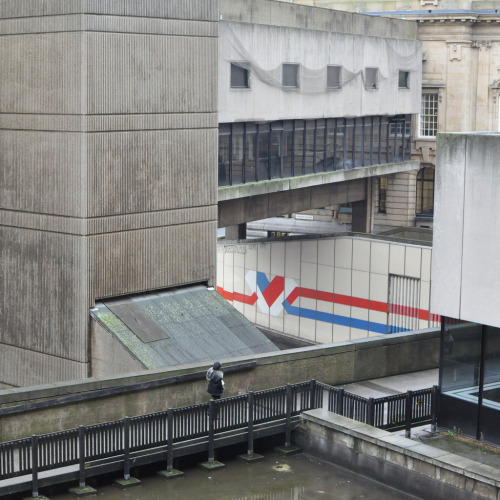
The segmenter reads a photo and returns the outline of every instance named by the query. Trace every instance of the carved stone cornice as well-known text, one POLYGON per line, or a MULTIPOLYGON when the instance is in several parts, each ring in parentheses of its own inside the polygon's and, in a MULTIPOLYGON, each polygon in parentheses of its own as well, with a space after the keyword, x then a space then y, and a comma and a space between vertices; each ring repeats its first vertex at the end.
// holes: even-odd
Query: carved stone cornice
POLYGON ((479 51, 483 49, 488 50, 492 45, 492 41, 490 40, 473 40, 471 43, 471 48, 479 48, 479 51))

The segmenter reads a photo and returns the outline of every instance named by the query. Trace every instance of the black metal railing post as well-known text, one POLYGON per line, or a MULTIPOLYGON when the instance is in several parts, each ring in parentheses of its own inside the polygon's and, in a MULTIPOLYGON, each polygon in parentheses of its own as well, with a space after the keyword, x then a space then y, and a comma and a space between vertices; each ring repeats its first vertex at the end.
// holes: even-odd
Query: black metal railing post
POLYGON ((253 444, 253 435, 254 413, 254 393, 249 391, 248 396, 248 446, 247 455, 253 455, 254 451, 253 444))
POLYGON ((286 428, 285 443, 285 447, 291 447, 291 421, 292 407, 293 401, 292 388, 291 384, 287 384, 286 393, 286 428))
POLYGON ((215 449, 214 436, 215 432, 214 431, 214 423, 216 416, 217 409, 215 400, 211 400, 209 403, 209 433, 208 437, 209 441, 209 453, 208 462, 213 464, 214 460, 215 449))
POLYGON ((124 435, 124 480, 126 481, 130 480, 130 418, 126 416, 123 420, 124 424, 124 431, 123 429, 124 435))
POLYGON ((38 436, 34 435, 32 438, 31 449, 32 447, 32 497, 35 498, 39 497, 38 490, 38 436))
POLYGON ((79 427, 79 489, 85 489, 85 427, 81 425, 79 427))
POLYGON ((367 423, 372 426, 375 426, 375 401, 373 397, 369 397, 371 398, 368 398, 367 407, 367 423))
POLYGON ((410 438, 411 436, 412 411, 412 391, 410 390, 406 393, 405 416, 405 437, 410 438))
POLYGON ((338 405, 337 404, 337 409, 336 413, 343 416, 344 414, 344 401, 345 393, 344 389, 340 388, 338 392, 338 397, 337 401, 338 405))
POLYGON ((310 384, 310 398, 309 409, 316 409, 316 381, 315 379, 311 379, 310 384))
POLYGON ((174 421, 173 409, 169 408, 167 411, 167 473, 171 473, 173 470, 173 419, 174 421))
POLYGON ((431 412, 431 432, 436 432, 437 428, 438 403, 439 399, 439 387, 435 385, 434 385, 432 389, 431 412))

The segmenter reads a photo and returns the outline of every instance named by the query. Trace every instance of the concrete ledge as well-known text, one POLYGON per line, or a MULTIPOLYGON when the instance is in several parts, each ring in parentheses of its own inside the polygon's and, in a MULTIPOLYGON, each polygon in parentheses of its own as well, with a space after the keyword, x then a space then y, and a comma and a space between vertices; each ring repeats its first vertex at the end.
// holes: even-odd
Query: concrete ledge
POLYGON ((337 183, 371 177, 418 170, 419 166, 418 161, 412 160, 396 163, 389 163, 328 172, 320 172, 287 178, 266 180, 230 186, 222 186, 218 188, 218 201, 221 202, 241 198, 261 195, 304 188, 333 183, 337 183))
MULTIPOLYGON (((153 370, 117 376, 87 379, 0 391, 0 442, 98 423, 120 419, 125 415, 131 416, 200 403, 207 402, 205 371, 212 365, 198 364, 189 364, 170 369, 153 370)), ((228 381, 225 396, 231 396, 252 391, 257 391, 313 379, 331 385, 338 385, 434 368, 438 367, 439 341, 439 329, 427 329, 421 331, 383 336, 372 339, 320 345, 266 354, 222 360, 228 381)))
POLYGON ((466 500, 484 498, 495 500, 500 498, 500 470, 471 460, 371 426, 320 409, 306 412, 302 415, 302 424, 295 430, 294 443, 302 447, 305 451, 340 465, 346 466, 356 471, 373 477, 405 492, 436 500, 447 500, 452 496, 457 500, 466 500))

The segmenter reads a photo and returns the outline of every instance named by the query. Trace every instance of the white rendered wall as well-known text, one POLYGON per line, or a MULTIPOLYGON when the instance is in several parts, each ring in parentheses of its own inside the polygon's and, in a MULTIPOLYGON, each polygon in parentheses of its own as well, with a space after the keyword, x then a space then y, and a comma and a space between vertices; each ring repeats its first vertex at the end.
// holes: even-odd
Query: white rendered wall
POLYGON ((346 236, 339 237, 258 243, 219 244, 217 251, 217 290, 251 321, 260 326, 320 343, 327 343, 375 336, 386 332, 425 328, 437 325, 438 318, 429 313, 430 291, 431 248, 386 241, 346 236), (415 308, 403 307, 389 298, 389 283, 393 276, 399 281, 410 281, 418 285, 419 295, 412 297, 415 308), (386 328, 388 323, 406 325, 402 329, 386 328), (389 307, 389 302, 397 307, 389 307))
POLYGON ((318 30, 256 24, 250 24, 220 21, 219 26, 219 122, 256 121, 268 121, 286 119, 408 114, 420 113, 421 71, 421 41, 413 40, 330 32, 318 30), (230 68, 231 62, 251 62, 249 89, 230 89, 230 68), (299 64, 301 76, 298 89, 282 89, 281 84, 281 66, 284 62, 299 64), (340 89, 326 90, 326 65, 343 66, 344 76, 349 72, 352 79, 340 89), (366 90, 362 76, 366 67, 379 67, 380 80, 377 90, 366 90), (398 70, 410 71, 410 89, 398 89, 398 70), (311 79, 304 80, 306 73, 311 79))
POLYGON ((432 271, 433 280, 432 291, 432 309, 440 314, 454 318, 500 327, 500 200, 498 196, 500 189, 500 170, 498 160, 500 156, 500 134, 496 133, 439 134, 438 138, 435 195, 433 258, 432 271))

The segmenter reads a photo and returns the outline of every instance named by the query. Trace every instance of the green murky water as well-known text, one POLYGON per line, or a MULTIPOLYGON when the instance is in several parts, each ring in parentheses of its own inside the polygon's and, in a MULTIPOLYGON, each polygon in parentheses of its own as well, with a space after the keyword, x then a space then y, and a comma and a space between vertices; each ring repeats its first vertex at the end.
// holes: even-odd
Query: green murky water
MULTIPOLYGON (((248 464, 237 459, 225 460, 226 467, 220 470, 208 472, 197 466, 184 469, 185 475, 180 478, 168 480, 154 474, 141 477, 142 484, 124 491, 113 485, 100 485, 96 496, 86 497, 110 500, 160 500, 169 499, 202 500, 303 500, 324 499, 347 500, 407 500, 415 498, 381 484, 305 454, 283 457, 274 452, 267 452, 263 460, 248 464)), ((76 498, 69 494, 50 495, 50 500, 68 500, 76 498)))

